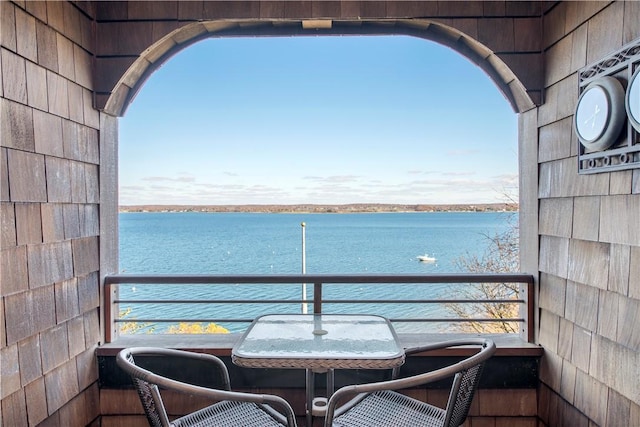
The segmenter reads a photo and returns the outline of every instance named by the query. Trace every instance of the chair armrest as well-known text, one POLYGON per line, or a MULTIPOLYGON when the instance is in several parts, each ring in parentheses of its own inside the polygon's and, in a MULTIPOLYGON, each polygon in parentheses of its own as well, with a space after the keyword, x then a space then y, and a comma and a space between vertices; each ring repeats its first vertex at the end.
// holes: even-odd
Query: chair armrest
POLYGON ((448 348, 452 347, 473 346, 484 346, 485 344, 489 345, 489 342, 493 343, 493 340, 482 338, 464 338, 466 339, 451 340, 429 344, 421 346, 406 348, 404 353, 407 355, 426 352, 448 348))
MULTIPOLYGON (((208 365, 211 370, 219 375, 219 380, 221 381, 223 390, 231 390, 230 383, 230 379, 227 368, 223 361, 217 357, 209 354, 173 349, 152 347, 133 347, 128 349, 134 357, 168 357, 193 360, 208 365)), ((132 366, 120 356, 124 353, 121 352, 116 359, 117 364, 124 370, 132 376, 137 376, 135 371, 142 370, 158 377, 163 378, 161 375, 155 374, 147 370, 139 364, 132 366)), ((184 381, 180 381, 176 381, 184 383, 184 381)))
MULTIPOLYGON (((491 340, 480 338, 465 338, 467 339, 452 340, 434 343, 416 347, 404 348, 405 356, 448 348, 452 347, 473 346, 484 346, 486 341, 490 341, 495 348, 495 343, 491 340)), ((400 366, 392 369, 392 381, 398 378, 402 366, 400 366)), ((490 352, 493 354, 495 350, 490 352)))

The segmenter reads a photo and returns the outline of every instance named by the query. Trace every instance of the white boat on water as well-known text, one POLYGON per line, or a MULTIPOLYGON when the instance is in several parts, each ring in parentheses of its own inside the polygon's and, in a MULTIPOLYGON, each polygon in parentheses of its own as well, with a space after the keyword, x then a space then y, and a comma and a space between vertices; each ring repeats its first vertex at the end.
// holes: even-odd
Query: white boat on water
POLYGON ((436 258, 426 254, 424 255, 417 256, 417 259, 422 262, 435 262, 436 260, 436 258))

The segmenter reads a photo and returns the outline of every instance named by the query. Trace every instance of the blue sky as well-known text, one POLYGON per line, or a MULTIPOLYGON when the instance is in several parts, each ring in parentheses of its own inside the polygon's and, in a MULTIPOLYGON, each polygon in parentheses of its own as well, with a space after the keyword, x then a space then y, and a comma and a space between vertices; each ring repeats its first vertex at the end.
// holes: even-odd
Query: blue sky
POLYGON ((182 204, 413 203, 436 204, 498 202, 517 192, 517 116, 497 88, 477 66, 450 49, 425 40, 403 36, 345 37, 245 38, 208 39, 187 48, 170 59, 148 79, 120 122, 119 153, 120 204, 182 204))

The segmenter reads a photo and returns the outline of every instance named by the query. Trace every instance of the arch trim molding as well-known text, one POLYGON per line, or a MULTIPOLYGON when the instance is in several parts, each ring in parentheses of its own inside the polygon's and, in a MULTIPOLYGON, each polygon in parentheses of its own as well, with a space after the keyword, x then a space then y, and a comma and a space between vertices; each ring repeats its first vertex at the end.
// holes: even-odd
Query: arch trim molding
POLYGON ((137 55, 100 57, 96 58, 97 74, 96 108, 114 116, 122 116, 150 75, 173 55, 193 44, 207 38, 250 36, 266 37, 283 36, 356 35, 405 35, 425 39, 449 47, 480 67, 492 80, 515 111, 520 113, 534 108, 542 103, 542 52, 495 52, 461 30, 434 20, 424 19, 377 19, 369 21, 339 21, 323 20, 305 21, 301 20, 205 21, 188 23, 170 32, 137 55))

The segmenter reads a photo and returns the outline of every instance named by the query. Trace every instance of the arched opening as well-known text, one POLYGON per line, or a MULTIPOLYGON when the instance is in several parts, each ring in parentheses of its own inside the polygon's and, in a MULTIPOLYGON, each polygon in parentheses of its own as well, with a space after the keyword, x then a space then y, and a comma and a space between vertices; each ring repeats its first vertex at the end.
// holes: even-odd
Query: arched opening
MULTIPOLYGON (((150 109, 147 125, 134 107, 129 109, 121 137, 121 149, 134 149, 119 157, 122 169, 139 174, 137 182, 122 189, 123 204, 160 204, 151 200, 144 200, 158 183, 162 204, 189 205, 208 204, 395 203, 431 205, 489 203, 501 199, 517 177, 517 144, 516 117, 484 73, 447 48, 416 38, 403 36, 378 38, 246 39, 203 41, 180 54, 146 82, 155 97, 147 99, 143 90, 135 101, 150 109), (155 167, 159 174, 143 170, 146 158, 171 152, 168 163, 155 167), (301 175, 285 175, 280 185, 268 183, 269 177, 288 169, 301 175), (492 184, 472 170, 479 164, 488 169, 496 180, 492 184), (230 175, 245 178, 257 169, 253 182, 222 181, 230 175), (140 125, 141 134, 128 134, 127 119, 140 125), (208 184, 195 170, 202 168, 215 175, 208 184), (345 81, 337 89, 335 81, 322 79, 332 72, 345 81), (241 43, 257 44, 251 54, 242 54, 241 43), (424 163, 433 157, 440 170, 424 169, 424 163), (243 185, 248 189, 246 198, 234 199, 243 185), (230 83, 241 74, 239 85, 251 86, 245 91, 230 83), (205 136, 192 134, 198 122, 205 132, 205 136), (479 182, 493 195, 480 196, 479 182), (397 178, 397 163, 402 163, 404 178, 397 178), (191 62, 214 56, 218 59, 204 63, 191 62), (336 50, 336 44, 349 45, 351 50, 336 50), (510 163, 511 174, 497 171, 510 163), (226 69, 222 75, 212 70, 212 65, 226 69), (365 72, 373 68, 383 73, 372 76, 365 72), (247 169, 230 171, 234 163, 247 169), (404 190, 403 199, 389 199, 404 190), (322 108, 334 113, 332 117, 323 115, 322 108), (276 80, 264 80, 265 73, 273 75, 276 80), (499 109, 492 118, 483 113, 499 109), (302 183, 306 180, 314 181, 307 189, 302 183), (273 127, 278 115, 282 117, 278 127, 273 127), (327 187, 337 199, 328 199, 327 187), (265 48, 265 42, 274 44, 271 51, 265 48), (206 197, 191 200, 189 194, 206 197), (180 199, 171 199, 171 194, 179 194, 180 199), (199 81, 198 72, 203 72, 204 79, 199 81), (267 149, 277 153, 269 158, 267 149), (289 42, 286 48, 276 42, 289 42), (361 165, 358 156, 366 159, 361 165)), ((444 270, 452 268, 450 259, 444 270)))

